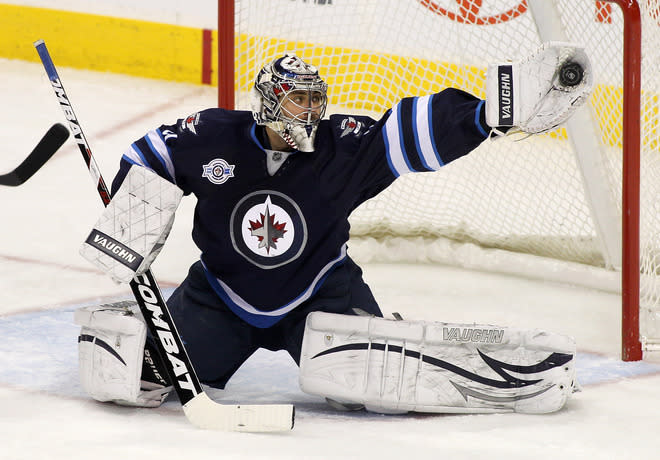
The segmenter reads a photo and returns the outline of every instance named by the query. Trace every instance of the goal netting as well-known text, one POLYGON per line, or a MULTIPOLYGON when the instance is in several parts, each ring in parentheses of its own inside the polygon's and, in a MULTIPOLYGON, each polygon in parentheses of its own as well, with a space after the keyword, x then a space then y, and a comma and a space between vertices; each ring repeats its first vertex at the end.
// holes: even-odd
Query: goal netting
POLYGON ((485 74, 487 63, 526 57, 544 41, 566 40, 584 44, 593 62, 596 85, 589 103, 567 125, 548 134, 526 138, 511 136, 481 145, 477 150, 436 172, 404 175, 382 194, 366 203, 352 215, 351 252, 362 260, 416 259, 530 274, 523 261, 525 257, 549 264, 545 275, 574 282, 584 273, 596 273, 591 279, 605 289, 620 290, 622 269, 631 264, 638 281, 639 310, 624 322, 624 359, 639 359, 637 350, 652 350, 660 345, 660 168, 658 96, 660 73, 660 0, 640 0, 642 56, 633 56, 634 26, 624 25, 624 18, 634 17, 635 1, 544 0, 238 0, 233 3, 219 0, 220 60, 220 105, 249 109, 247 94, 261 65, 286 52, 293 52, 317 66, 328 85, 331 112, 368 114, 377 118, 404 96, 425 95, 452 86, 485 98, 485 74), (638 132, 640 163, 640 181, 626 186, 641 189, 639 231, 624 198, 622 183, 630 141, 624 137, 625 132, 638 132), (625 114, 624 94, 629 98, 630 88, 641 97, 640 114, 625 114), (640 259, 622 243, 622 230, 630 242, 630 229, 639 234, 640 259), (641 59, 641 79, 630 85, 623 69, 635 69, 635 59, 641 59), (234 23, 233 43, 223 43, 221 32, 234 23), (232 68, 227 75, 226 52, 233 44, 232 68), (632 218, 632 227, 622 218, 632 218))

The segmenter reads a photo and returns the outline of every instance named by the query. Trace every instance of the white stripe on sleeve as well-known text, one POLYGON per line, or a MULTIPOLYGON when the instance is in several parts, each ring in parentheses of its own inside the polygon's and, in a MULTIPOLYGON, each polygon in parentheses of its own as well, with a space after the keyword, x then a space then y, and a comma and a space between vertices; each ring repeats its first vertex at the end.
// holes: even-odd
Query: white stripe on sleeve
POLYGON ((400 102, 393 107, 390 115, 383 128, 383 137, 384 135, 387 151, 387 156, 394 173, 398 176, 409 173, 413 171, 410 166, 402 148, 401 135, 399 127, 400 113, 400 102))
POLYGON ((153 170, 150 166, 146 161, 135 148, 132 144, 124 153, 123 155, 128 161, 132 163, 146 168, 153 171, 153 170))
POLYGON ((423 163, 430 169, 435 170, 439 170, 443 165, 438 154, 433 140, 429 116, 431 107, 432 95, 416 98, 415 102, 417 146, 421 151, 423 163))
POLYGON ((162 162, 165 166, 171 178, 174 179, 175 175, 174 166, 170 154, 169 150, 167 146, 159 134, 156 130, 152 130, 147 133, 147 138, 151 146, 154 150, 154 153, 158 155, 162 162))

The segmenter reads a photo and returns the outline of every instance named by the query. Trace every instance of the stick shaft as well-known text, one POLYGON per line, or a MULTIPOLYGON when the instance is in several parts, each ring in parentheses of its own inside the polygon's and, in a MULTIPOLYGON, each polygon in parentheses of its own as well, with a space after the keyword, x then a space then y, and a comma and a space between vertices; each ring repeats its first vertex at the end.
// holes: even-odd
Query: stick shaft
MULTIPOLYGON (((152 273, 149 269, 146 273, 133 279, 130 285, 150 331, 157 345, 158 350, 167 366, 167 371, 182 404, 186 403, 203 391, 200 383, 185 349, 157 283, 152 273)), ((90 173, 97 186, 97 190, 105 206, 109 204, 111 199, 109 190, 106 185, 62 83, 60 77, 43 40, 34 43, 52 86, 90 173)))

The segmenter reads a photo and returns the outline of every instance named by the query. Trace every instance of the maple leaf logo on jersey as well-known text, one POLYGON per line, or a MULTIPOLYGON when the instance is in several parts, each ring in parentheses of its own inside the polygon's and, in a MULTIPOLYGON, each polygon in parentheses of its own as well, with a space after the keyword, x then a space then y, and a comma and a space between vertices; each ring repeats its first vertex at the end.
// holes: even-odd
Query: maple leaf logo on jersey
POLYGON ((263 269, 270 269, 282 266, 298 258, 305 248, 307 241, 307 228, 305 220, 300 208, 290 197, 280 192, 272 190, 262 190, 248 194, 237 203, 230 218, 230 228, 232 244, 235 250, 251 263, 263 269))
POLYGON ((271 248, 277 249, 277 241, 287 232, 285 231, 286 223, 275 222, 275 215, 271 215, 267 204, 265 214, 261 213, 259 222, 250 220, 250 227, 251 235, 257 237, 259 241, 258 248, 265 248, 267 253, 269 254, 271 248))
POLYGON ((353 117, 349 117, 342 120, 340 127, 342 130, 340 137, 344 138, 343 137, 351 133, 357 135, 360 131, 362 127, 362 122, 356 121, 353 117))

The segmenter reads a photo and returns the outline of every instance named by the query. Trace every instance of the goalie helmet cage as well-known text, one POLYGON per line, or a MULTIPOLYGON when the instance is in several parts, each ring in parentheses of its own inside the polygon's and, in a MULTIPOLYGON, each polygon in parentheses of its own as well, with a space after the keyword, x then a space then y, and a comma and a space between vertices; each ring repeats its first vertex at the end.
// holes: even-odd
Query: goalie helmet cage
POLYGON ((377 197, 363 204, 351 217, 351 249, 362 260, 391 260, 394 246, 404 248, 394 256, 410 261, 411 248, 424 247, 420 260, 524 274, 533 269, 541 277, 590 285, 622 293, 622 360, 642 360, 643 351, 660 351, 660 132, 658 106, 660 71, 660 0, 235 0, 218 0, 219 59, 219 107, 250 110, 249 91, 260 67, 283 52, 294 52, 317 67, 329 86, 329 112, 367 114, 377 118, 403 97, 430 94, 452 85, 484 98, 486 63, 526 57, 544 41, 566 40, 584 44, 594 64, 595 89, 589 102, 564 126, 553 132, 521 140, 511 136, 481 145, 475 152, 433 173, 405 175, 377 197))

